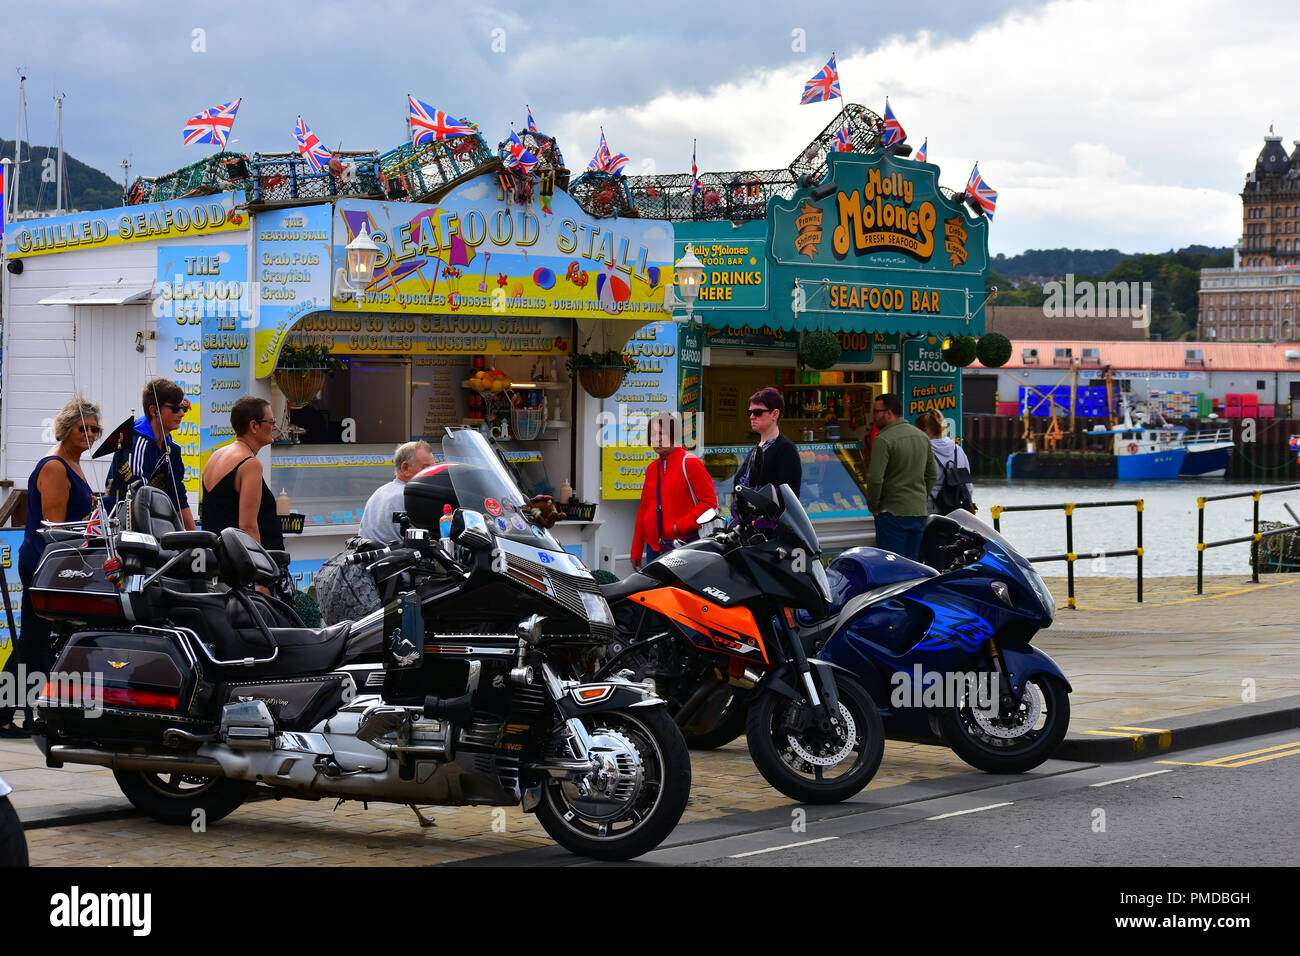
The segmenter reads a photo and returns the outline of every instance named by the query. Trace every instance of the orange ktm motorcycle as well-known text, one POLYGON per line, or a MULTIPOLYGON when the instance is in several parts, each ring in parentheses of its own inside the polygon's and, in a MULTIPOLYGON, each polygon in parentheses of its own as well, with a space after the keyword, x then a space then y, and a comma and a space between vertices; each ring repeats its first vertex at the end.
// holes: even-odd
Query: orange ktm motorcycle
POLYGON ((808 658, 792 627, 788 609, 805 609, 817 618, 828 612, 830 595, 817 538, 807 514, 789 486, 736 489, 739 528, 703 538, 668 553, 623 580, 601 588, 615 615, 617 633, 611 656, 596 677, 629 676, 652 683, 684 729, 719 726, 719 710, 726 709, 733 724, 743 715, 751 757, 764 778, 783 794, 805 803, 833 803, 857 794, 872 779, 882 758, 884 737, 881 719, 870 695, 847 669, 808 658))

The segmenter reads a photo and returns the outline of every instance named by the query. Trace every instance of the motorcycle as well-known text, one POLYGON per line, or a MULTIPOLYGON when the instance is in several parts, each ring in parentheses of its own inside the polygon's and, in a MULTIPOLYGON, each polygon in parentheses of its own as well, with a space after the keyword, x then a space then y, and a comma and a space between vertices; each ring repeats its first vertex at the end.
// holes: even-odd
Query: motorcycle
POLYGON ((833 662, 809 660, 785 612, 786 607, 803 608, 817 617, 826 613, 831 597, 814 530, 797 497, 788 486, 736 489, 739 528, 714 534, 668 552, 619 582, 602 586, 620 631, 595 680, 622 676, 651 683, 681 724, 703 730, 742 716, 752 759, 764 778, 777 790, 804 803, 839 802, 859 792, 874 777, 883 753, 883 730, 872 695, 846 670, 833 662), (756 517, 776 525, 768 532, 754 526, 756 517))
POLYGON ((852 671, 881 704, 881 716, 889 736, 918 739, 939 737, 968 764, 991 773, 1021 773, 1048 759, 1064 737, 1069 724, 1071 685, 1057 663, 1030 643, 1035 632, 1052 624, 1056 604, 1038 573, 1000 534, 963 509, 944 516, 930 516, 923 532, 920 564, 876 548, 854 548, 832 560, 827 573, 833 595, 829 615, 819 621, 805 616, 799 622, 800 637, 821 659, 852 671))
POLYGON ((0 776, 0 868, 29 866, 27 846, 21 821, 8 796, 12 791, 12 787, 0 776))
POLYGON ((55 672, 39 701, 35 740, 53 768, 72 763, 108 766, 133 805, 161 822, 190 825, 200 810, 209 823, 237 809, 255 786, 285 797, 349 799, 423 805, 519 805, 536 814, 549 835, 569 851, 611 861, 633 858, 657 846, 678 823, 690 793, 690 764, 685 742, 649 686, 614 676, 587 682, 574 677, 613 636, 612 613, 590 574, 545 531, 527 522, 526 501, 481 434, 449 428, 441 449, 454 468, 456 498, 482 507, 455 510, 447 539, 430 536, 441 514, 414 513, 404 546, 429 568, 413 590, 357 621, 315 630, 294 623, 291 609, 256 589, 275 581, 288 555, 272 555, 240 530, 186 532, 165 496, 143 487, 120 506, 126 510, 104 537, 69 541, 66 529, 54 534, 33 580, 33 605, 61 631, 55 672), (100 701, 91 701, 87 686, 103 688, 100 701))

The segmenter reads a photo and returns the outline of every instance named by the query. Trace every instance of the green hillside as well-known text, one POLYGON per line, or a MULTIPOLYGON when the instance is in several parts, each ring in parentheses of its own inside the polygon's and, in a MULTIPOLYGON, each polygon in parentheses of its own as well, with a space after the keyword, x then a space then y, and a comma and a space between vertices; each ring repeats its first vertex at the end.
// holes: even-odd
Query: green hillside
MULTIPOLYGON (((79 161, 65 152, 64 173, 67 199, 64 204, 70 208, 86 210, 121 206, 121 185, 105 174, 79 161)), ((22 151, 23 165, 20 180, 19 208, 49 211, 54 208, 54 182, 42 182, 42 170, 47 156, 51 161, 51 170, 57 161, 57 148, 48 146, 31 146, 24 142, 22 151)), ((0 139, 0 157, 14 158, 14 142, 0 139)))

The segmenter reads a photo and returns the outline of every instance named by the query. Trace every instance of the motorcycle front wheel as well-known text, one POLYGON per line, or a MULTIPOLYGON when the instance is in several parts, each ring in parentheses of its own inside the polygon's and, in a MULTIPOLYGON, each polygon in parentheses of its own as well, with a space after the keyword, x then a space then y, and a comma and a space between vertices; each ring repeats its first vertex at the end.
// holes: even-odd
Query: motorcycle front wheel
POLYGON ((837 672, 834 676, 839 702, 839 712, 830 728, 821 728, 807 700, 794 701, 774 692, 763 693, 750 704, 746 731, 752 760, 764 778, 778 791, 805 804, 837 803, 859 792, 871 781, 880 765, 884 747, 884 729, 877 708, 867 691, 853 677, 837 672))
POLYGON ((177 773, 138 771, 114 771, 115 778, 124 795, 139 810, 159 822, 178 825, 193 825, 199 813, 206 824, 222 819, 241 805, 247 797, 251 786, 248 782, 212 777, 203 777, 177 773))
POLYGON ((939 728, 945 741, 958 756, 973 767, 987 772, 1009 774, 1026 772, 1044 762, 1057 748, 1067 732, 1070 715, 1068 692, 1064 683, 1053 675, 1041 674, 1026 680, 1020 700, 1010 707, 1003 705, 995 715, 972 705, 969 693, 963 694, 954 706, 942 708, 938 713, 939 728))
POLYGON ((682 735, 661 705, 626 711, 599 712, 580 718, 596 745, 591 754, 598 766, 582 780, 549 778, 544 784, 536 815, 547 833, 569 852, 603 860, 628 860, 656 848, 678 824, 689 797, 691 782, 690 756, 682 735))

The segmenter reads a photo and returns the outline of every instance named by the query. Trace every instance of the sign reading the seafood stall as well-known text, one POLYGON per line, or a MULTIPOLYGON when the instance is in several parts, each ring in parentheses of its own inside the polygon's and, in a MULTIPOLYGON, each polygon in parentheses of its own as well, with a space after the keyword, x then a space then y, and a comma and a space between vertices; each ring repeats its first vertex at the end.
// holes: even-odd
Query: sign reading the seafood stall
POLYGON ((365 226, 380 250, 373 278, 359 299, 335 302, 334 311, 532 316, 622 317, 644 322, 663 314, 664 287, 671 280, 673 245, 672 224, 662 221, 616 218, 597 220, 585 214, 567 194, 555 192, 550 213, 538 203, 518 203, 506 198, 494 176, 485 175, 459 186, 434 205, 342 199, 336 204, 334 261, 343 266, 346 246, 365 226))
POLYGON ((101 248, 137 242, 188 237, 248 228, 250 218, 247 213, 235 211, 235 204, 244 200, 242 192, 130 206, 112 210, 81 213, 11 224, 5 235, 5 252, 8 257, 22 257, 101 248))
POLYGON ((256 225, 256 269, 259 317, 256 335, 256 375, 260 378, 271 374, 285 336, 304 315, 330 309, 332 207, 328 204, 259 212, 256 225))

